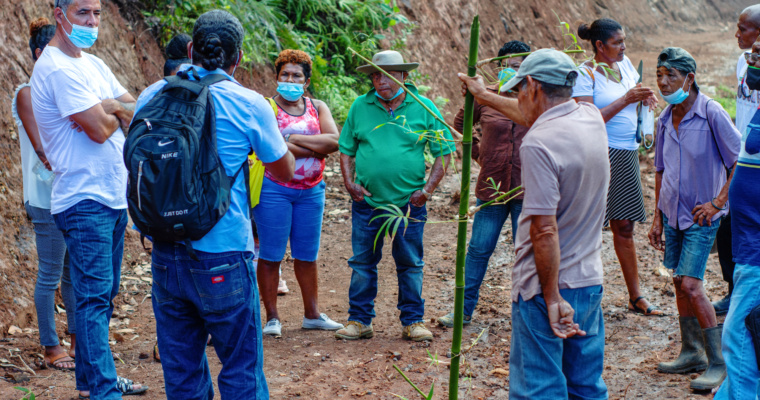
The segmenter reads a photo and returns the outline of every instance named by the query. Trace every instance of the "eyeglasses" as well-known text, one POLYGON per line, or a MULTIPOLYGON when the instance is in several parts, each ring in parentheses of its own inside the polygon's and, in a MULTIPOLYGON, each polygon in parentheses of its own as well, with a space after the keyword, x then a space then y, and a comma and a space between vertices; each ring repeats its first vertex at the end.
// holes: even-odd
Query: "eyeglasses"
POLYGON ((750 64, 754 64, 758 62, 759 59, 760 61, 760 54, 756 53, 744 53, 745 60, 750 64))

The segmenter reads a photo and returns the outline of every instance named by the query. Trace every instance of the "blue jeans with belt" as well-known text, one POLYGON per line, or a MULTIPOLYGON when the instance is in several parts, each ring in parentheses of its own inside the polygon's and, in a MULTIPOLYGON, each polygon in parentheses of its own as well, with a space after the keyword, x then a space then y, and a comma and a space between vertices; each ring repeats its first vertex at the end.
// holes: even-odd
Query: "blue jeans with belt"
MULTIPOLYGON (((353 270, 349 290, 349 321, 356 321, 368 326, 375 316, 374 301, 377 295, 378 270, 377 266, 381 259, 385 235, 375 239, 386 218, 379 218, 372 221, 373 217, 387 212, 375 209, 364 201, 359 202, 353 201, 352 206, 352 245, 353 255, 347 262, 353 270)), ((400 208, 405 215, 409 209, 410 222, 405 230, 402 222, 392 242, 392 255, 396 264, 396 270, 399 286, 397 307, 400 311, 400 320, 404 327, 424 320, 424 300, 422 296, 423 272, 423 234, 427 213, 425 205, 418 207, 408 204, 400 208)))
MULTIPOLYGON (((472 316, 479 299, 479 290, 487 270, 489 261, 495 249, 502 229, 507 218, 511 216, 511 222, 513 241, 516 234, 518 219, 522 209, 522 200, 513 200, 507 203, 489 206, 482 209, 475 214, 470 242, 468 246, 465 264, 465 284, 464 315, 472 316)), ((477 205, 483 204, 483 200, 477 199, 477 205)))
POLYGON ((239 251, 220 253, 196 251, 199 261, 194 261, 188 254, 184 244, 155 242, 152 253, 152 265, 153 279, 152 298, 167 398, 181 400, 212 400, 214 393, 206 353, 206 344, 209 333, 213 338, 213 344, 222 366, 218 379, 218 388, 223 399, 269 399, 269 393, 263 370, 263 353, 259 299, 252 253, 239 251))
POLYGON ((124 242, 124 235, 128 218, 126 210, 113 209, 93 200, 83 200, 60 213, 54 215, 56 226, 62 231, 69 254, 71 279, 76 299, 76 313, 75 317, 77 329, 76 355, 75 362, 76 388, 81 391, 89 391, 92 399, 121 399, 121 393, 116 387, 116 371, 109 343, 109 323, 113 310, 113 301, 118 293, 124 242))
POLYGON ((604 292, 601 285, 572 289, 560 289, 560 295, 575 309, 574 320, 587 335, 563 339, 555 336, 549 323, 546 304, 542 294, 525 301, 520 295, 518 302, 512 302, 512 335, 510 359, 509 396, 510 400, 560 400, 564 399, 579 400, 606 400, 608 396, 607 387, 603 380, 605 334, 601 301, 604 292))
POLYGON ((70 276, 69 260, 63 235, 57 228, 49 209, 40 208, 32 206, 27 202, 25 208, 28 216, 32 221, 34 228, 38 259, 38 269, 34 295, 41 345, 46 347, 59 345, 54 315, 55 311, 55 292, 60 283, 61 293, 66 310, 67 324, 67 330, 71 335, 76 333, 75 311, 76 303, 70 276))

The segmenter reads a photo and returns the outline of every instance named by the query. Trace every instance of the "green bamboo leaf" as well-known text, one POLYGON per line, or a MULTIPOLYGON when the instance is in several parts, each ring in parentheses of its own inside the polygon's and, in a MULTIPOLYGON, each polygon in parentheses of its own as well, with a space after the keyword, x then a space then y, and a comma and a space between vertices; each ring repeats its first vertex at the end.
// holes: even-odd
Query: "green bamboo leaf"
POLYGON ((393 228, 392 234, 390 236, 393 238, 395 238, 399 225, 400 227, 401 222, 405 220, 405 218, 396 218, 396 222, 393 228))
POLYGON ((370 220, 370 224, 375 220, 382 217, 391 218, 398 217, 398 215, 392 214, 382 214, 374 217, 370 220))
POLYGON ((427 400, 431 400, 433 399, 435 383, 434 382, 431 386, 429 393, 427 397, 427 400))
POLYGON ((373 252, 376 251, 376 245, 379 238, 383 235, 383 231, 392 219, 388 218, 381 226, 376 235, 373 245, 373 252))

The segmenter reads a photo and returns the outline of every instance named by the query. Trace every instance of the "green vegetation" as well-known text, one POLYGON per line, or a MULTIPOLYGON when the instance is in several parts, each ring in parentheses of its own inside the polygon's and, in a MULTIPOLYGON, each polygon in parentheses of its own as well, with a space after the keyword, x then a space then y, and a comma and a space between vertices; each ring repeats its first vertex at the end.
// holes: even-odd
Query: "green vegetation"
POLYGON ((18 390, 24 393, 24 396, 19 400, 35 400, 35 394, 29 389, 28 388, 15 386, 14 389, 18 390))
POLYGON ((311 56, 313 61, 313 71, 311 91, 315 97, 327 102, 336 120, 340 125, 344 122, 351 104, 356 97, 370 89, 371 81, 356 74, 355 68, 363 63, 351 56, 347 48, 352 47, 368 55, 379 49, 379 41, 386 39, 386 34, 393 32, 388 38, 393 49, 405 47, 406 36, 414 26, 400 13, 395 0, 263 0, 259 1, 237 0, 156 0, 152 9, 144 12, 148 22, 159 32, 159 39, 164 45, 177 33, 191 33, 194 22, 204 12, 217 8, 226 9, 240 20, 246 31, 244 43, 244 65, 273 63, 280 51, 287 48, 303 50, 311 56))
POLYGON ((716 90, 716 94, 714 100, 718 102, 728 113, 733 120, 737 119, 736 118, 736 93, 730 88, 724 85, 720 85, 716 90))

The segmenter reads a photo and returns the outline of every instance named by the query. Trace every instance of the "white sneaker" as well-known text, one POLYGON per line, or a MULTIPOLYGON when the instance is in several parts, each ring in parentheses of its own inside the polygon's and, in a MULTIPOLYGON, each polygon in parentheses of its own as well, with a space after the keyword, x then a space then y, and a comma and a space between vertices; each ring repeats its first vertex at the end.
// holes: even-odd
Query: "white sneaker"
POLYGON ((325 314, 321 313, 318 319, 313 319, 303 318, 302 329, 307 329, 326 330, 335 331, 343 328, 343 325, 332 320, 325 314))
POLYGON ((281 332, 282 326, 279 320, 274 318, 266 322, 265 326, 262 331, 262 334, 267 335, 273 336, 273 337, 277 338, 281 337, 281 332))

